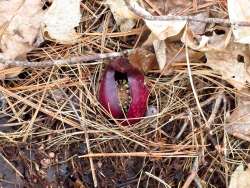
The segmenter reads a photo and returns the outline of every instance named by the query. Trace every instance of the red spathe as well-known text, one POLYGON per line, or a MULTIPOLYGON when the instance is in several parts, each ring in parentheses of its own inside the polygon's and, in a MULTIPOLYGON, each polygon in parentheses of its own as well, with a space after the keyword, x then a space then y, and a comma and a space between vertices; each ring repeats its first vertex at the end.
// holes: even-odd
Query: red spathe
POLYGON ((123 58, 119 58, 112 61, 107 67, 101 80, 100 88, 99 93, 99 100, 102 105, 107 111, 111 113, 114 118, 120 118, 118 119, 124 118, 125 120, 121 122, 124 125, 132 124, 140 121, 140 118, 143 117, 147 109, 147 103, 149 95, 149 90, 144 83, 144 76, 141 72, 130 65, 127 59, 123 58), (128 111, 124 116, 119 100, 117 90, 117 82, 115 79, 115 72, 126 73, 130 90, 131 102, 129 106, 128 111))

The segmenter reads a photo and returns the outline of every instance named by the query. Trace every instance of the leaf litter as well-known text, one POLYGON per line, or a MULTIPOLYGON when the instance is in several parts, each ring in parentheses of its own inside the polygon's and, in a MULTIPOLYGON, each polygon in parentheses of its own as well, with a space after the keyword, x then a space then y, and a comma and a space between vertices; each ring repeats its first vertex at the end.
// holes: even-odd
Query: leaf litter
MULTIPOLYGON (((6 187, 14 185, 21 187, 59 187, 134 187, 138 186, 157 187, 163 186, 176 187, 232 187, 248 185, 249 170, 240 164, 248 164, 249 126, 249 35, 246 27, 234 25, 230 27, 226 24, 220 24, 181 20, 149 20, 133 12, 128 5, 129 1, 91 1, 75 1, 69 2, 38 0, 33 1, 3 0, 0 4, 0 60, 1 68, 0 73, 1 111, 0 118, 1 156, 0 165, 4 168, 0 173, 2 186, 6 187), (112 52, 120 52, 127 49, 134 49, 126 55, 132 65, 143 73, 145 77, 144 81, 150 88, 150 96, 148 100, 148 109, 144 119, 132 126, 124 127, 101 107, 97 98, 100 79, 109 60, 100 60, 77 64, 35 68, 9 67, 5 64, 6 59, 35 61, 48 60, 52 61, 80 55, 89 55, 112 52), (187 62, 191 69, 187 71, 187 62), (197 99, 201 108, 197 108, 197 99), (204 118, 200 113, 202 109, 204 118), (196 91, 191 88, 191 83, 196 91)), ((171 1, 157 1, 143 0, 134 2, 139 11, 149 16, 192 16, 196 19, 205 20, 209 18, 228 18, 231 22, 248 20, 248 2, 243 0, 238 2, 232 1, 171 1)))

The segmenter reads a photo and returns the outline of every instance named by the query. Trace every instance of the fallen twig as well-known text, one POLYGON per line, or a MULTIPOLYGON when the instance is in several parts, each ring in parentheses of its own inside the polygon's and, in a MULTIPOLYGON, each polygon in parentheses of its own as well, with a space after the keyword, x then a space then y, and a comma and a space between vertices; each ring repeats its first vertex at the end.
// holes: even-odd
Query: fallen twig
POLYGON ((128 7, 132 12, 138 16, 143 18, 147 20, 164 21, 182 20, 186 20, 188 22, 195 22, 208 23, 223 24, 231 26, 231 25, 236 26, 241 26, 250 27, 250 22, 245 21, 237 22, 230 21, 229 19, 215 18, 200 18, 193 16, 182 16, 168 15, 158 16, 154 16, 147 14, 147 11, 140 6, 137 2, 133 1, 125 0, 126 3, 128 7))
POLYGON ((6 66, 10 66, 29 67, 45 67, 57 65, 70 65, 79 63, 84 62, 94 61, 103 59, 112 58, 123 56, 128 54, 132 52, 134 50, 132 49, 128 49, 130 50, 125 50, 121 52, 115 52, 99 54, 87 55, 70 57, 70 58, 54 60, 36 61, 35 62, 27 61, 11 60, 5 59, 4 55, 2 54, 0 54, 0 63, 1 63, 6 66))
POLYGON ((183 158, 190 157, 197 157, 197 153, 193 152, 174 152, 170 153, 162 152, 137 152, 127 153, 123 153, 119 152, 121 153, 91 153, 80 156, 79 157, 79 158, 83 158, 96 157, 94 158, 101 157, 153 157, 157 158, 162 157, 179 157, 183 158))

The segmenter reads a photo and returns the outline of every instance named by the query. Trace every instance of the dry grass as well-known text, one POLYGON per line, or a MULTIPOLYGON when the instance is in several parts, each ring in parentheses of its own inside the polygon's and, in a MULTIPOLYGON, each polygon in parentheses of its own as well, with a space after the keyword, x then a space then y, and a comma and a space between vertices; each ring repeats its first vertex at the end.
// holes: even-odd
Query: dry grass
MULTIPOLYGON (((190 186, 221 187, 228 185, 230 175, 237 164, 241 161, 248 161, 249 150, 246 142, 236 139, 226 134, 224 127, 228 115, 235 106, 235 90, 201 62, 190 62, 191 74, 187 70, 187 62, 173 63, 174 71, 168 76, 161 75, 159 71, 152 71, 146 75, 146 81, 151 89, 149 105, 157 109, 157 113, 151 116, 146 117, 134 126, 128 127, 121 126, 118 121, 111 121, 112 117, 103 110, 98 101, 97 97, 99 81, 106 63, 101 61, 68 66, 45 68, 27 69, 15 79, 7 79, 1 82, 0 89, 3 97, 1 109, 1 140, 2 150, 7 146, 15 146, 21 156, 23 144, 29 151, 38 150, 42 147, 43 157, 52 150, 56 155, 55 166, 60 164, 67 163, 73 174, 77 173, 81 181, 88 187, 92 187, 94 182, 86 180, 85 173, 89 172, 90 180, 93 176, 100 188, 106 185, 110 187, 135 187, 139 186, 150 187, 186 187, 190 186), (190 83, 190 76, 192 76, 192 82, 197 95, 196 97, 190 83)), ((29 54, 30 60, 56 59, 63 58, 79 54, 88 54, 118 51, 139 46, 146 29, 142 23, 138 23, 136 28, 129 32, 119 32, 114 22, 110 10, 99 1, 92 0, 82 3, 83 16, 81 26, 78 30, 82 35, 81 42, 73 46, 60 45, 49 41, 29 54)), ((193 5, 185 10, 185 14, 194 12, 194 8, 200 11, 208 8, 225 15, 225 1, 210 1, 202 5, 196 4, 194 0, 193 5)), ((38 173, 34 168, 37 162, 25 158, 21 158, 30 170, 29 174, 38 173)))

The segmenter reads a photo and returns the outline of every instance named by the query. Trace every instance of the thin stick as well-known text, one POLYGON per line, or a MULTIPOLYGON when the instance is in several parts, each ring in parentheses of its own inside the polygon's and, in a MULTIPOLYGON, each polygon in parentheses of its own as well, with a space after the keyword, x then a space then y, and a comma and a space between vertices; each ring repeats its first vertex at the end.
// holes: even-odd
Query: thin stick
MULTIPOLYGON (((201 106, 199 100, 198 95, 195 88, 192 75, 192 71, 191 69, 189 57, 187 44, 186 44, 185 45, 185 50, 186 60, 188 72, 190 82, 192 90, 194 95, 198 110, 200 111, 200 113, 206 124, 207 126, 207 123, 208 125, 207 120, 204 114, 201 106)), ((186 35, 186 30, 185 33, 186 35)), ((186 40, 185 42, 186 43, 186 40)))
POLYGON ((89 55, 75 56, 68 58, 64 59, 52 60, 39 61, 33 62, 28 61, 10 60, 6 59, 3 54, 0 53, 0 60, 1 64, 8 66, 30 67, 45 67, 57 65, 70 65, 79 63, 84 62, 94 61, 103 59, 119 57, 126 55, 132 52, 134 50, 128 49, 130 50, 125 50, 121 52, 113 52, 109 53, 97 54, 89 55))
POLYGON ((232 21, 228 20, 230 19, 212 18, 199 18, 192 16, 176 16, 170 15, 158 16, 154 16, 147 14, 147 11, 140 6, 136 1, 133 1, 125 0, 126 4, 131 11, 138 16, 143 18, 147 20, 164 21, 183 20, 181 21, 185 20, 188 22, 192 22, 211 23, 222 24, 229 25, 250 27, 250 22, 244 21, 238 21, 240 22, 232 21))
POLYGON ((184 157, 182 158, 189 157, 197 157, 197 154, 193 152, 176 152, 168 153, 160 152, 162 153, 150 152, 134 152, 130 153, 92 153, 80 156, 78 157, 81 158, 98 157, 157 157, 155 158, 162 157, 184 157))

